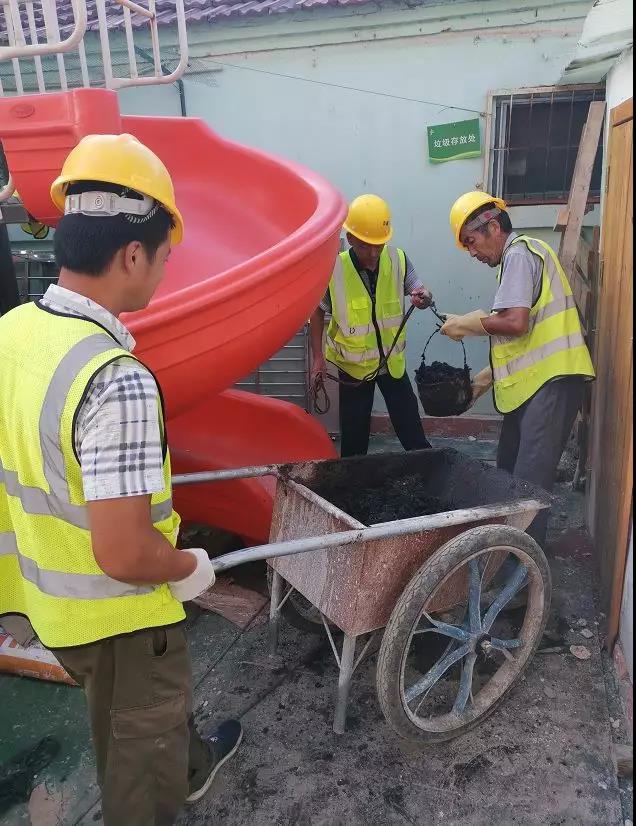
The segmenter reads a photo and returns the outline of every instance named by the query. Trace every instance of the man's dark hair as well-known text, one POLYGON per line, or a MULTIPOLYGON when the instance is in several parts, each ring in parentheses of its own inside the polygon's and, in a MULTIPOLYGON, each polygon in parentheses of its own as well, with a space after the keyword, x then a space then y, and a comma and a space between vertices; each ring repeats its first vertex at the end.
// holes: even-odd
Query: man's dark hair
MULTIPOLYGON (((502 211, 491 219, 498 223, 502 231, 508 234, 513 231, 513 227, 508 211, 502 211)), ((487 211, 498 208, 494 202, 491 202, 478 209, 474 214, 469 217, 468 221, 472 220, 487 211)), ((485 226, 479 228, 479 231, 485 233, 488 224, 483 225, 485 226)))
MULTIPOLYGON (((96 276, 103 274, 111 263, 117 252, 131 242, 138 241, 152 263, 160 245, 165 242, 174 223, 168 212, 158 205, 142 222, 137 217, 134 221, 122 214, 106 217, 75 214, 64 215, 56 228, 54 239, 54 251, 57 265, 79 273, 96 276)), ((141 198, 138 193, 117 185, 94 181, 84 181, 69 186, 66 194, 70 195, 93 191, 112 192, 132 199, 141 198)))

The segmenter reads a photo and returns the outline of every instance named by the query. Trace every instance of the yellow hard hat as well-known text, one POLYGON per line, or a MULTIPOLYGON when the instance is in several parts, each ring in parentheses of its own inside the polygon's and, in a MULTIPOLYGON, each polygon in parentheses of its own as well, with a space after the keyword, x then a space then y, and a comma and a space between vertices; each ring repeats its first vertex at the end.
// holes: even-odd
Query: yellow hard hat
POLYGON ((171 243, 176 246, 183 238, 183 219, 176 205, 173 184, 168 170, 156 154, 130 134, 115 135, 89 135, 84 137, 70 153, 64 163, 61 173, 52 184, 50 192, 53 203, 64 213, 66 192, 68 184, 83 181, 96 181, 120 185, 156 200, 173 217, 174 225, 171 234, 171 243))
POLYGON ((37 240, 45 239, 49 233, 49 227, 33 218, 30 216, 28 222, 22 223, 20 225, 21 230, 25 233, 33 236, 37 240))
POLYGON ((347 217, 344 224, 344 229, 349 233, 364 242, 377 246, 388 243, 393 233, 390 210, 387 203, 377 195, 365 194, 354 199, 350 205, 347 217))
POLYGON ((450 225, 458 247, 463 250, 464 247, 460 240, 461 231, 467 219, 474 213, 482 207, 488 204, 494 203, 500 209, 505 211, 507 207, 506 202, 500 198, 495 197, 483 191, 473 191, 464 194, 456 200, 451 208, 450 215, 450 225))

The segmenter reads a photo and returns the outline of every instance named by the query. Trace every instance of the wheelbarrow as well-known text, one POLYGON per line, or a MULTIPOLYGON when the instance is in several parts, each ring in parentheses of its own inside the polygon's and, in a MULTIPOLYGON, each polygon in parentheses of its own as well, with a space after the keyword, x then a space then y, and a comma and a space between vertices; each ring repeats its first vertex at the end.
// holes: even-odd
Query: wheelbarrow
POLYGON ((270 590, 270 644, 275 653, 281 615, 302 630, 327 634, 339 670, 334 730, 343 734, 352 676, 363 659, 379 645, 376 680, 379 703, 388 724, 399 735, 415 742, 438 743, 464 734, 492 713, 521 678, 541 640, 549 614, 551 591, 550 569, 542 549, 524 532, 539 511, 551 505, 548 493, 450 448, 445 449, 233 470, 174 477, 175 484, 274 474, 277 483, 269 545, 236 551, 213 560, 217 573, 249 561, 267 559, 270 590), (375 509, 384 519, 394 506, 398 512, 419 511, 414 515, 365 525, 351 510, 371 521, 375 509), (399 499, 390 501, 389 488, 399 499))

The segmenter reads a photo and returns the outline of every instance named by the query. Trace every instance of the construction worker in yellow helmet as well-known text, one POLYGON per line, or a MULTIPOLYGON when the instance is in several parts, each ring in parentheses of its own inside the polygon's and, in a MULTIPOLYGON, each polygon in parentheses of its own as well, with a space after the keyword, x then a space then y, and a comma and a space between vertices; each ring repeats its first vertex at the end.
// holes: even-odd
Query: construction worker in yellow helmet
POLYGON ((412 304, 421 310, 431 305, 432 295, 421 283, 413 266, 403 250, 389 245, 393 232, 390 210, 386 202, 375 194, 365 194, 356 198, 350 205, 344 226, 349 249, 338 256, 327 293, 311 318, 312 382, 324 381, 330 363, 339 383, 339 410, 342 457, 367 454, 376 384, 384 397, 393 426, 405 450, 429 448, 419 413, 418 403, 406 371, 405 347, 406 337, 402 324, 407 306, 412 304), (323 352, 323 340, 326 313, 331 315, 323 352))
POLYGON ((175 549, 180 520, 172 505, 170 462, 160 390, 152 373, 131 354, 135 341, 118 316, 145 308, 163 277, 171 246, 182 241, 183 225, 169 173, 159 158, 131 135, 85 136, 69 155, 51 189, 52 200, 63 213, 55 234, 54 249, 61 275, 40 302, 22 305, 0 318, 0 461, 6 483, 0 486, 0 613, 27 616, 43 644, 52 650, 87 697, 105 825, 173 823, 185 801, 196 801, 207 791, 218 768, 238 747, 242 734, 239 721, 225 721, 212 737, 201 737, 192 722, 192 680, 182 604, 214 585, 214 570, 205 549, 175 549))
MULTIPOLYGON (((490 365, 473 378, 473 401, 493 387, 495 408, 504 416, 498 451, 498 467, 551 491, 555 481, 558 464, 582 402, 585 382, 594 378, 594 369, 584 338, 576 305, 569 282, 554 250, 543 240, 515 233, 504 200, 480 191, 465 193, 452 206, 450 214, 451 229, 456 244, 480 262, 496 270, 498 286, 490 313, 478 309, 464 315, 450 315, 440 331, 456 341, 471 336, 488 336, 490 340, 490 365)), ((549 511, 542 511, 527 531, 541 545, 545 544, 549 511)))

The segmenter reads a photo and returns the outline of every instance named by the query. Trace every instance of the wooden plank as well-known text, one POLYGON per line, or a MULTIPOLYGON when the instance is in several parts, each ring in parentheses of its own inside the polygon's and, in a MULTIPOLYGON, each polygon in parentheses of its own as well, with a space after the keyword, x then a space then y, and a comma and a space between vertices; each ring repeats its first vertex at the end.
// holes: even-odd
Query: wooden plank
POLYGON ((633 121, 627 121, 614 128, 626 134, 625 139, 629 144, 628 160, 630 165, 623 223, 629 223, 629 231, 623 234, 622 266, 620 276, 620 292, 617 322, 616 373, 619 385, 616 395, 617 407, 615 411, 615 418, 617 425, 617 463, 616 474, 617 512, 614 562, 609 589, 610 599, 607 633, 609 644, 613 645, 619 631, 621 607, 628 550, 629 534, 632 519, 633 485, 633 267, 633 235, 631 230, 633 207, 633 174, 631 167, 633 152, 633 121))
MULTIPOLYGON (((580 295, 576 302, 583 317, 583 325, 587 343, 595 364, 595 355, 599 284, 598 280, 600 227, 593 227, 591 244, 581 238, 578 246, 576 276, 581 277, 578 264, 586 260, 588 267, 588 278, 586 283, 589 293, 586 299, 580 295)), ((585 391, 577 434, 578 450, 578 460, 573 485, 574 490, 589 489, 590 471, 592 456, 592 423, 591 418, 593 406, 593 384, 588 384, 585 391)))
POLYGON ((626 122, 633 119, 633 98, 629 99, 613 109, 611 115, 611 126, 614 127, 621 125, 626 122))
POLYGON ((554 228, 554 231, 559 232, 564 232, 567 226, 569 217, 569 210, 566 205, 559 210, 554 228))
POLYGON ((593 252, 591 245, 586 242, 584 238, 580 238, 577 246, 577 250, 575 260, 576 265, 585 279, 589 281, 593 252))
POLYGON ((582 324, 586 333, 591 329, 589 313, 591 300, 591 290, 587 284, 583 279, 577 270, 571 280, 571 285, 573 293, 581 319, 582 324))
POLYGON ((567 225, 562 237, 559 253, 559 257, 567 276, 571 275, 584 218, 592 175, 605 115, 605 103, 601 101, 594 101, 590 105, 588 117, 581 138, 572 182, 568 202, 568 210, 567 225))
MULTIPOLYGON (((633 338, 632 187, 633 121, 626 121, 611 129, 609 144, 609 160, 612 171, 608 181, 602 234, 603 256, 603 278, 598 278, 599 267, 593 266, 590 272, 592 281, 599 285, 598 307, 593 306, 596 334, 597 383, 594 391, 592 433, 597 434, 594 445, 594 465, 590 486, 594 499, 594 537, 601 567, 601 585, 603 608, 607 614, 606 645, 612 647, 618 631, 628 538, 632 511, 633 479, 633 429, 632 425, 633 407, 632 392, 633 338)), ((595 254, 589 262, 596 266, 595 254)))

